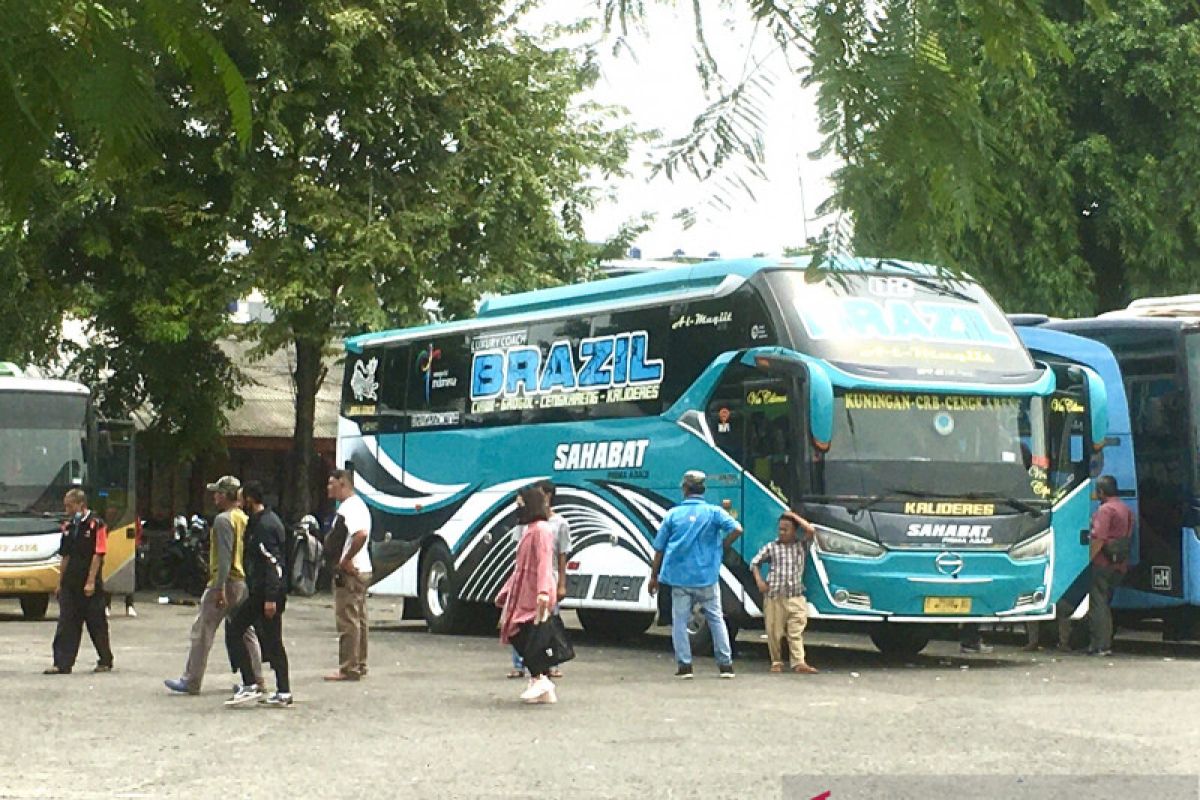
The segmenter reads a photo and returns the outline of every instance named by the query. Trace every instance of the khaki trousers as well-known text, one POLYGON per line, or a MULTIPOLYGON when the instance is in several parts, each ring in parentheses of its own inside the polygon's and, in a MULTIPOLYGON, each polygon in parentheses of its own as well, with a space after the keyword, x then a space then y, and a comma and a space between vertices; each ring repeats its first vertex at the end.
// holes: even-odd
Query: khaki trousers
POLYGON ((336 577, 334 596, 335 619, 339 637, 339 668, 343 675, 356 678, 367 674, 368 622, 366 607, 366 596, 371 576, 369 572, 355 576, 340 574, 336 577))
MULTIPOLYGON (((226 587, 225 596, 226 603, 224 608, 218 608, 216 601, 216 589, 210 586, 203 593, 197 615, 190 632, 190 649, 182 679, 191 692, 199 692, 205 675, 209 655, 217 629, 246 599, 248 595, 246 584, 242 581, 229 581, 226 587)), ((243 638, 256 676, 262 676, 261 653, 257 637, 252 627, 243 638)))
POLYGON ((806 663, 802 636, 807 624, 807 603, 804 597, 766 597, 765 602, 765 621, 770 657, 773 664, 782 663, 782 646, 785 639, 787 642, 792 666, 806 663))

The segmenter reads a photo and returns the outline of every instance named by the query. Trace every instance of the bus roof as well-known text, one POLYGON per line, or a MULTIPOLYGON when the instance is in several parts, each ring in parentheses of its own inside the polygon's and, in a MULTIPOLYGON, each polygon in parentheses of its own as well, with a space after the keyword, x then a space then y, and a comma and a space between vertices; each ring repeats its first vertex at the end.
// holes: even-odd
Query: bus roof
POLYGON ((85 386, 75 382, 65 380, 0 376, 0 392, 12 391, 17 392, 38 392, 60 394, 83 395, 89 395, 91 391, 85 386))
MULTIPOLYGON (((440 334, 544 318, 548 312, 569 309, 590 313, 645 302, 721 295, 736 288, 756 273, 775 268, 803 270, 811 264, 811 256, 790 259, 759 258, 713 261, 695 264, 660 266, 663 262, 647 262, 648 270, 618 277, 489 298, 480 305, 476 317, 471 319, 354 336, 346 340, 346 348, 357 353, 364 347, 432 334, 440 334)), ((836 272, 866 272, 936 278, 947 275, 941 268, 924 264, 890 259, 833 256, 826 259, 824 269, 836 272)))
POLYGON ((1090 332, 1105 331, 1117 332, 1154 331, 1169 333, 1197 328, 1200 318, 1154 316, 1150 317, 1132 316, 1112 316, 1102 315, 1097 317, 1063 320, 1052 320, 1046 324, 1055 329, 1086 335, 1090 332))

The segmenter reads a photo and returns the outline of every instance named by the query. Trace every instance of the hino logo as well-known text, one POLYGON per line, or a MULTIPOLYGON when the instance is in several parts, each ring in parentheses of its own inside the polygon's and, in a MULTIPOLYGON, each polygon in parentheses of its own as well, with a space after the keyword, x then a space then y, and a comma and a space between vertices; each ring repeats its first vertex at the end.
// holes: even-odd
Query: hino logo
POLYGON ((935 565, 939 572, 952 577, 956 577, 960 573, 963 568, 964 564, 962 557, 955 553, 943 552, 938 555, 935 559, 935 565))

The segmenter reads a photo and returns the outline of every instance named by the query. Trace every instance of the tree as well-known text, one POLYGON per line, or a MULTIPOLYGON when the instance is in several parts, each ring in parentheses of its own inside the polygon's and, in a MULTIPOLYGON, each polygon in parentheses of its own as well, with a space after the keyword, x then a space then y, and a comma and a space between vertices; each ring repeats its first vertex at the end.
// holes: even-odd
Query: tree
MULTIPOLYGON (((1001 201, 989 179, 997 134, 980 105, 975 69, 981 62, 993 78, 1020 84, 1032 78, 1036 64, 1070 58, 1069 50, 1037 0, 813 0, 797 3, 764 0, 691 4, 699 77, 710 102, 697 116, 691 130, 668 145, 657 167, 669 177, 684 170, 712 186, 709 208, 724 209, 738 192, 752 192, 752 179, 765 179, 764 110, 780 72, 774 65, 782 60, 784 76, 817 84, 821 126, 828 139, 825 148, 851 165, 877 158, 916 165, 923 173, 911 199, 955 220, 990 217, 1001 201), (748 57, 739 57, 740 72, 724 75, 708 43, 709 13, 743 7, 754 28, 748 57), (939 19, 951 20, 952 31, 934 26, 939 19)), ((599 0, 598 5, 608 29, 621 33, 620 45, 631 28, 643 24, 647 3, 637 0, 599 0)), ((854 174, 844 171, 834 176, 835 192, 824 211, 849 211, 854 174)), ((1083 6, 1100 9, 1104 0, 1078 0, 1083 6)), ((841 229, 834 231, 834 246, 842 245, 841 229)))
POLYGON ((24 221, 33 188, 46 177, 39 175, 41 159, 56 149, 59 137, 68 136, 79 150, 88 154, 89 171, 98 179, 156 161, 156 136, 169 128, 171 105, 221 103, 231 118, 229 127, 245 142, 252 128, 246 84, 212 31, 218 23, 218 10, 212 6, 175 0, 85 0, 73 3, 50 0, 0 0, 0 140, 0 213, 24 221), (163 92, 157 77, 166 61, 188 77, 174 95, 163 92))
MULTIPOLYGON (((1200 113, 1190 99, 1200 85, 1200 69, 1191 56, 1200 41, 1200 24, 1194 4, 1139 0, 1112 2, 1110 14, 1089 14, 1083 3, 1064 0, 1047 4, 1046 12, 1055 35, 1068 47, 1069 59, 1036 57, 1028 79, 1017 82, 990 69, 978 41, 957 36, 958 24, 949 8, 926 19, 928 33, 942 41, 955 40, 964 79, 976 88, 978 106, 994 136, 986 156, 990 214, 943 213, 920 199, 919 186, 929 164, 906 162, 870 143, 848 159, 844 173, 845 203, 857 220, 855 241, 859 248, 958 265, 984 280, 1006 307, 1072 315, 1122 307, 1139 295, 1194 291, 1200 236, 1200 190, 1190 178, 1200 145, 1200 113)), ((863 62, 860 69, 867 73, 880 65, 863 62)))
POLYGON ((259 2, 234 15, 222 41, 244 73, 256 76, 250 91, 258 123, 251 154, 235 161, 246 174, 241 232, 248 250, 235 264, 266 297, 276 317, 257 331, 263 352, 291 343, 295 345, 296 420, 292 488, 284 507, 294 516, 311 510, 314 399, 323 379, 322 358, 337 337, 356 331, 471 313, 479 293, 511 291, 576 276, 593 254, 582 233, 582 213, 598 196, 588 182, 620 171, 627 157, 630 134, 605 110, 578 103, 577 94, 595 80, 596 68, 585 52, 551 46, 519 30, 499 0, 448 2, 441 0, 373 0, 352 5, 333 0, 297 3, 259 2))
MULTIPOLYGON (((29 217, 23 224, 0 227, 0 259, 27 283, 0 301, 9 334, 0 339, 0 354, 23 361, 54 365, 65 355, 71 358, 70 371, 97 391, 101 412, 119 418, 138 412, 147 415, 147 441, 153 450, 179 461, 214 451, 219 445, 225 410, 236 400, 237 371, 215 342, 227 333, 226 306, 246 288, 226 258, 233 179, 215 159, 229 144, 219 130, 206 131, 185 125, 190 109, 180 106, 156 138, 160 158, 140 167, 128 165, 119 175, 97 176, 88 150, 82 150, 69 135, 61 135, 46 156, 29 201, 29 217), (76 351, 58 339, 63 316, 69 313, 86 323, 90 344, 76 351)), ((158 76, 163 86, 184 78, 167 67, 158 76)))

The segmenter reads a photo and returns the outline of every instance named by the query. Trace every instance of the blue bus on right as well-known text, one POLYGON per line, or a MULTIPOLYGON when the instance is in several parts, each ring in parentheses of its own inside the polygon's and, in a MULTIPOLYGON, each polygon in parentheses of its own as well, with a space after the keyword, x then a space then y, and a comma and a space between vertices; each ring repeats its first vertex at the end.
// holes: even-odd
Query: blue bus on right
MULTIPOLYGON (((1037 327, 1066 332, 1106 346, 1116 358, 1120 375, 1104 379, 1121 381, 1128 407, 1129 437, 1111 434, 1104 451, 1104 471, 1116 474, 1129 503, 1137 502, 1138 523, 1130 571, 1114 596, 1114 607, 1123 618, 1162 618, 1164 640, 1192 639, 1200 605, 1200 295, 1139 299, 1127 308, 1086 319, 1046 320, 1037 327)), ((1077 356, 1080 363, 1089 363, 1086 343, 1077 347, 1067 346, 1064 355, 1077 356)))

